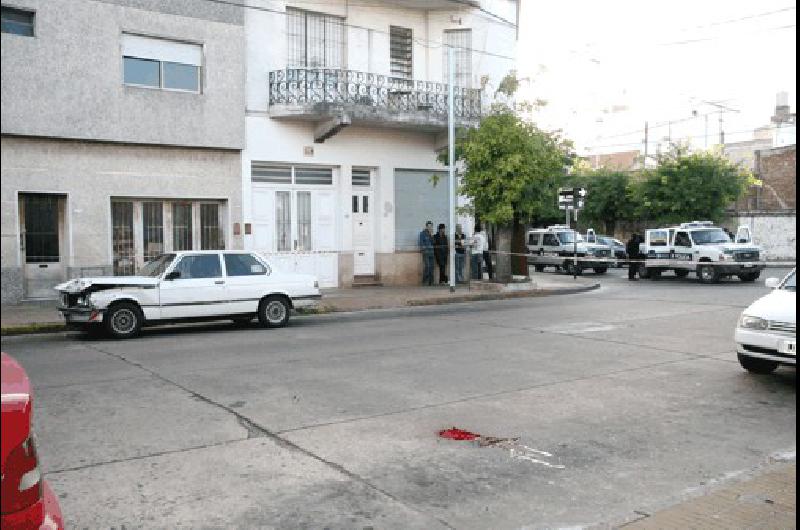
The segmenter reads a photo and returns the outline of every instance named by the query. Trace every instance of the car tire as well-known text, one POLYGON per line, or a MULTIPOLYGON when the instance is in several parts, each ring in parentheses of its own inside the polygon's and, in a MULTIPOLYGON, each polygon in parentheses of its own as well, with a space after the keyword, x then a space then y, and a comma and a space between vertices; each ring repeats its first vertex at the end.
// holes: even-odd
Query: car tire
POLYGON ((687 278, 689 274, 689 270, 684 270, 678 269, 680 270, 675 270, 675 273, 676 277, 683 279, 687 278))
POLYGON ((757 280, 760 276, 760 270, 759 272, 747 273, 740 274, 738 275, 739 279, 743 282, 753 282, 757 280))
POLYGON ((543 272, 545 269, 546 268, 542 265, 535 265, 534 268, 535 272, 543 272))
POLYGON ((116 339, 126 339, 133 338, 139 335, 144 321, 144 317, 138 305, 130 302, 120 302, 110 306, 105 315, 103 321, 104 328, 109 335, 116 339))
POLYGON ((261 325, 268 328, 276 328, 283 327, 288 323, 290 315, 290 305, 287 298, 283 296, 276 296, 272 295, 263 299, 259 305, 258 314, 258 318, 261 325))
POLYGON ((607 267, 595 267, 593 269, 596 274, 603 274, 607 273, 608 269, 607 267))
POLYGON ((741 354, 737 354, 740 365, 749 372, 756 374, 769 374, 773 372, 777 369, 779 362, 764 359, 749 357, 741 354))
POLYGON ((718 268, 711 264, 700 264, 697 269, 697 276, 701 283, 708 284, 718 283, 720 279, 720 275, 717 269, 718 268))
POLYGON ((582 275, 583 271, 580 265, 576 265, 573 261, 566 261, 563 267, 564 270, 567 275, 582 275))
POLYGON ((661 279, 662 271, 661 269, 649 269, 648 275, 649 279, 654 280, 659 280, 661 279))

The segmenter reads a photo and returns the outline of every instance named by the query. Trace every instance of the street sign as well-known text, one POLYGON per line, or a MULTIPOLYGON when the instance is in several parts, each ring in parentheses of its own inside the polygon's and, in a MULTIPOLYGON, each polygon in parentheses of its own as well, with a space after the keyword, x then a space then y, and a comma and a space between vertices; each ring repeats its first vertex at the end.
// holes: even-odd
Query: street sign
POLYGON ((558 205, 560 210, 569 210, 582 209, 584 206, 584 200, 583 200, 587 193, 585 188, 573 187, 575 188, 559 188, 558 193, 558 205))

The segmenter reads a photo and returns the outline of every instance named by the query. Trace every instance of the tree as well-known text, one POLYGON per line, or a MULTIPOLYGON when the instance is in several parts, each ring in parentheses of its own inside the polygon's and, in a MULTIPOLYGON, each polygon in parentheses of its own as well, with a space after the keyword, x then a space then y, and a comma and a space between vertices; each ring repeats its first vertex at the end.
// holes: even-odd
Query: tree
POLYGON ((578 183, 587 189, 587 195, 584 208, 581 212, 581 218, 590 223, 597 223, 599 229, 601 223, 604 233, 613 234, 618 221, 630 220, 634 217, 636 206, 634 195, 634 186, 630 174, 625 172, 602 169, 579 172, 576 179, 578 183))
MULTIPOLYGON (((525 254, 524 222, 532 218, 550 218, 557 214, 557 188, 572 157, 570 144, 554 133, 546 132, 520 118, 509 107, 495 107, 491 113, 482 119, 479 127, 469 130, 456 144, 456 158, 465 165, 459 192, 472 200, 472 208, 476 216, 483 221, 498 226, 498 239, 497 278, 501 281, 510 281, 512 273, 512 261, 509 257, 509 251, 525 254)), ((514 273, 527 275, 527 259, 523 256, 514 261, 514 273)))
POLYGON ((637 212, 640 217, 663 223, 672 223, 696 220, 705 220, 720 221, 724 216, 725 210, 745 193, 749 185, 757 183, 751 173, 725 158, 720 154, 712 152, 703 152, 689 153, 685 147, 677 146, 668 153, 660 156, 656 168, 645 173, 645 178, 637 187, 636 193, 638 205, 637 212))

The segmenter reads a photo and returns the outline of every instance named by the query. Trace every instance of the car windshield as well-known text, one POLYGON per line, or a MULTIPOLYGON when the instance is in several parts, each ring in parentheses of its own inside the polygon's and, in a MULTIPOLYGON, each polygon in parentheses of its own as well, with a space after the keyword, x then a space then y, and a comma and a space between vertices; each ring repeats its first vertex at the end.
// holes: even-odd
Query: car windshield
POLYGON ((175 254, 162 254, 145 264, 139 272, 139 276, 151 277, 155 278, 161 276, 169 265, 171 264, 175 257, 175 254))
MULTIPOLYGON (((570 244, 575 242, 575 231, 565 231, 563 232, 558 232, 558 237, 562 244, 570 244)), ((577 234, 577 241, 579 242, 583 241, 582 235, 577 234)))
POLYGON ((785 281, 783 287, 786 291, 796 292, 796 272, 792 272, 789 276, 785 281))
POLYGON ((697 245, 723 243, 731 243, 731 238, 722 229, 717 228, 713 229, 701 230, 692 231, 691 236, 694 243, 697 245))

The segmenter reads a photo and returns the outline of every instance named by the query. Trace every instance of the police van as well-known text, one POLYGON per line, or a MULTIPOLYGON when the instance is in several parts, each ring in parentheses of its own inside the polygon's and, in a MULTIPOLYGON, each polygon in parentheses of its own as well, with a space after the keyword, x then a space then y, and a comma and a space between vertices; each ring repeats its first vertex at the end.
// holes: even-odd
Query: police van
POLYGON ((527 232, 528 263, 533 265, 537 272, 542 272, 547 267, 553 267, 557 270, 561 270, 569 274, 580 274, 587 269, 592 269, 599 274, 606 273, 612 262, 611 257, 611 250, 608 246, 596 243, 587 243, 580 234, 565 225, 554 225, 546 228, 532 229, 527 232), (579 260, 576 265, 574 258, 576 249, 579 260))
POLYGON ((679 277, 684 278, 694 272, 702 283, 715 283, 725 277, 738 276, 743 282, 754 282, 766 266, 760 262, 762 249, 753 244, 749 227, 741 226, 733 239, 722 229, 710 221, 693 221, 677 226, 647 230, 641 250, 645 257, 645 262, 642 276, 658 279, 664 271, 672 271, 679 277))

